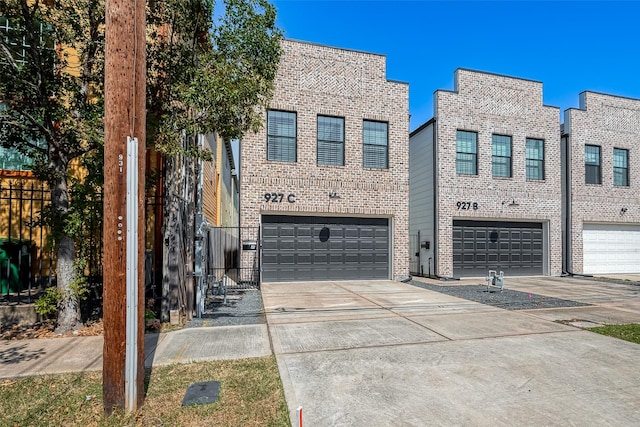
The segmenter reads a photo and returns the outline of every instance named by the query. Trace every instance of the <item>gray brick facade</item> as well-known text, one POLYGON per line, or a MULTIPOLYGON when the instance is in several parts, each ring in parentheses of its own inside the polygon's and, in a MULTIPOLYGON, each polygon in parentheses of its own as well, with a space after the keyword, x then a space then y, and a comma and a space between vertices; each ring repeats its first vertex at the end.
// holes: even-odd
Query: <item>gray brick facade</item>
MULTIPOLYGON (((570 271, 576 273, 585 273, 583 246, 583 230, 585 224, 592 223, 616 225, 640 225, 640 156, 638 152, 640 141, 640 100, 620 97, 592 92, 582 92, 580 96, 580 105, 578 109, 569 109, 565 111, 564 127, 564 151, 569 169, 565 208, 568 213, 566 267, 570 271), (601 175, 602 179, 600 184, 585 184, 585 148, 587 144, 601 147, 601 175), (629 186, 614 185, 613 148, 628 150, 629 156, 628 172, 629 178, 629 186)), ((640 272, 640 261, 636 252, 636 272, 640 272)))
POLYGON ((242 226, 259 226, 263 214, 279 214, 313 216, 373 217, 388 218, 392 230, 390 278, 400 279, 408 276, 408 119, 408 84, 386 80, 386 60, 385 56, 288 40, 283 42, 283 53, 275 83, 275 92, 270 105, 271 109, 297 113, 297 162, 267 161, 267 130, 263 127, 258 133, 246 135, 241 142, 241 198, 240 209, 242 226), (344 117, 345 127, 345 166, 317 165, 317 115, 344 117), (388 169, 363 168, 363 120, 388 122, 388 169), (285 194, 284 200, 278 203, 266 202, 264 195, 272 192, 285 194), (295 195, 295 201, 290 204, 285 197, 290 194, 295 195), (341 198, 330 198, 328 193, 336 193, 341 198))
MULTIPOLYGON (((542 83, 533 81, 463 69, 458 69, 455 74, 455 91, 436 90, 434 104, 435 116, 428 132, 433 132, 434 178, 434 228, 435 250, 426 255, 435 258, 435 273, 441 276, 453 276, 453 221, 460 220, 542 223, 544 231, 544 251, 543 274, 560 275, 562 271, 562 217, 560 127, 560 113, 558 108, 543 105, 542 83), (477 132, 477 175, 458 174, 456 170, 456 135, 458 130, 477 132), (512 176, 505 178, 492 176, 492 138, 493 134, 511 136, 512 176), (528 137, 544 140, 544 180, 530 180, 526 178, 525 142, 528 137), (470 203, 471 209, 464 209, 465 203, 470 203), (462 210, 457 203, 463 203, 462 210)), ((413 139, 421 136, 412 134, 412 159, 414 151, 413 139)))

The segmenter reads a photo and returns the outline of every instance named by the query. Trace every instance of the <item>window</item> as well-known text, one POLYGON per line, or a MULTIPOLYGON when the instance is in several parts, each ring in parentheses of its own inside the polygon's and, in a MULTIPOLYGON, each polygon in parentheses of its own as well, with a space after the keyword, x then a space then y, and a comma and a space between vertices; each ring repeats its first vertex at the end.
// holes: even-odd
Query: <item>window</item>
POLYGON ((364 120, 363 125, 363 166, 366 168, 379 168, 384 169, 388 168, 388 124, 384 122, 377 122, 364 120))
POLYGON ((8 148, 0 147, 0 170, 23 171, 31 171, 33 166, 33 160, 28 156, 21 153, 15 148, 8 148))
POLYGON ((544 141, 538 139, 526 138, 526 180, 544 180, 544 141))
MULTIPOLYGON (((15 147, 7 147, 7 148, 0 146, 0 170, 25 171, 29 171, 32 169, 33 161, 29 156, 20 152, 15 147)), ((0 118, 6 110, 7 106, 0 101, 0 118)), ((36 144, 41 146, 43 144, 36 144)))
POLYGON ((614 148, 613 153, 613 161, 614 183, 615 186, 629 186, 628 154, 628 150, 622 149, 614 148))
POLYGON ((601 146, 587 145, 585 147, 585 184, 601 184, 601 146))
POLYGON ((344 118, 322 116, 318 116, 317 121, 317 163, 323 165, 333 165, 344 166, 344 118))
MULTIPOLYGON (((24 64, 28 50, 31 46, 27 36, 21 31, 19 26, 14 25, 4 16, 0 16, 0 34, 14 61, 19 64, 24 64)), ((32 34, 38 33, 36 42, 39 46, 43 46, 50 49, 53 49, 54 44, 51 38, 51 31, 46 31, 49 27, 35 20, 34 24, 35 28, 32 34)))
POLYGON ((492 171, 494 177, 511 177, 512 172, 511 163, 511 137, 502 135, 492 135, 492 171))
POLYGON ((267 159, 276 161, 293 162, 297 162, 297 140, 296 142, 297 131, 296 127, 297 119, 296 113, 292 112, 278 111, 273 110, 268 111, 267 124, 267 159))
POLYGON ((456 137, 456 173, 466 175, 477 175, 477 135, 475 132, 463 131, 458 130, 456 137))

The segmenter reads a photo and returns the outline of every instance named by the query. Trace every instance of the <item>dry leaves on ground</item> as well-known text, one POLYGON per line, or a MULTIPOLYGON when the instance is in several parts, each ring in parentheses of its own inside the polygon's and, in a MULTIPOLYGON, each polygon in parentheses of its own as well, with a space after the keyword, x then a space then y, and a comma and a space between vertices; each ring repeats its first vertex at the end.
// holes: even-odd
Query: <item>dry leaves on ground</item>
POLYGON ((0 340, 14 340, 29 339, 52 338, 80 336, 98 336, 103 334, 103 324, 101 320, 100 321, 88 323, 77 331, 71 332, 61 335, 54 332, 55 326, 55 322, 41 322, 31 325, 9 325, 0 327, 0 340))

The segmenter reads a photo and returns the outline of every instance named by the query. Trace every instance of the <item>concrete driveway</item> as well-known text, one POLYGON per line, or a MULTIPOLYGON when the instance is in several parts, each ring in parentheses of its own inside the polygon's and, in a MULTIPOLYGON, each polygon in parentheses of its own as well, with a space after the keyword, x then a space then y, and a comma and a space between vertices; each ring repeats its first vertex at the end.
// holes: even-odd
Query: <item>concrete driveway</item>
MULTIPOLYGON (((262 291, 269 329, 294 427, 296 408, 302 406, 304 426, 346 426, 505 425, 594 425, 603 426, 640 425, 640 346, 555 322, 548 310, 543 313, 504 310, 392 281, 353 281, 349 282, 311 282, 263 284, 262 291)), ((640 313, 622 306, 622 311, 640 323, 640 313)), ((573 297, 580 294, 577 283, 563 289, 573 297)), ((610 294, 613 304, 625 304, 610 294)), ((543 282, 520 286, 544 286, 544 278, 543 282)), ((552 280, 547 286, 557 286, 552 280)))

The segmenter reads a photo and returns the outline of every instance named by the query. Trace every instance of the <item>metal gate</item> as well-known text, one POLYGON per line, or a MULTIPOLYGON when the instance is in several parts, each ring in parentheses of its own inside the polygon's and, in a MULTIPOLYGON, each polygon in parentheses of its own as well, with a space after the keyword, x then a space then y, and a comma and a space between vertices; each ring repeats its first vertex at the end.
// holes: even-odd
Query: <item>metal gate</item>
POLYGON ((204 273, 207 279, 207 285, 211 287, 220 284, 224 285, 226 289, 259 289, 260 283, 260 232, 259 227, 212 227, 207 231, 203 255, 206 261, 204 273))

